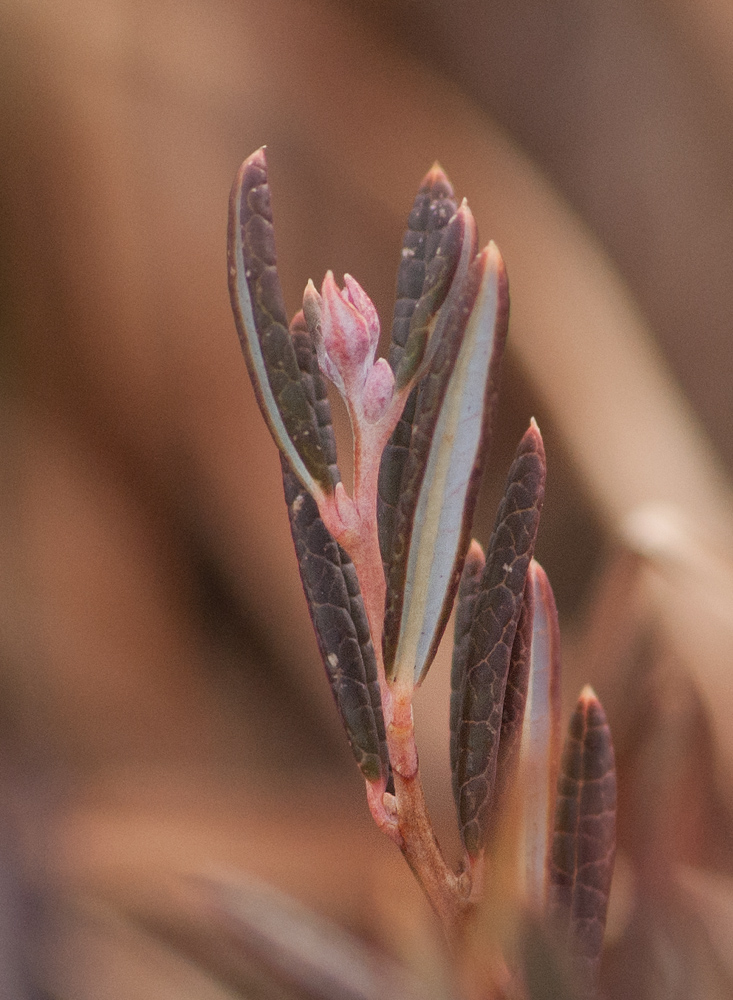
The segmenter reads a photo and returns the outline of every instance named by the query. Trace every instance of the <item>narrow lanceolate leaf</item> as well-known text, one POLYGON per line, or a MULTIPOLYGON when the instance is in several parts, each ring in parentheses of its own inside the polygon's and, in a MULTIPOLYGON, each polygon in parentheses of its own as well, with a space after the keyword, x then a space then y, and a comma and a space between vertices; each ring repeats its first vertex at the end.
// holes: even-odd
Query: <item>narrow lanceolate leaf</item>
POLYGON ((398 272, 396 298, 388 359, 392 369, 396 371, 403 356, 415 307, 423 292, 428 267, 440 246, 443 230, 458 208, 450 182, 437 162, 423 179, 407 221, 407 228, 403 240, 400 266, 398 272))
POLYGON ((454 640, 451 673, 450 720, 450 763, 454 798, 458 805, 457 761, 458 757, 458 732, 468 649, 476 599, 485 564, 484 553, 479 543, 473 538, 469 547, 460 580, 455 611, 454 640))
POLYGON ((229 285, 232 306, 243 352, 260 407, 276 442, 301 483, 315 496, 332 492, 332 481, 317 431, 317 421, 313 406, 303 385, 288 327, 282 293, 277 272, 272 214, 264 148, 260 149, 242 164, 232 187, 229 210, 228 253, 229 285))
POLYGON ((376 660, 356 574, 348 556, 329 533, 320 517, 316 503, 303 487, 281 455, 285 495, 301 578, 326 673, 355 758, 366 779, 387 782, 388 764, 383 716, 377 676, 376 660))
MULTIPOLYGON (((355 569, 347 553, 337 544, 324 525, 311 499, 283 459, 282 464, 285 493, 302 581, 320 649, 332 689, 356 758, 368 780, 374 780, 373 731, 362 701, 362 683, 366 683, 379 749, 380 768, 376 778, 385 779, 390 770, 375 654, 365 609, 355 569), (331 596, 336 595, 339 608, 347 609, 352 623, 345 625, 342 636, 347 642, 348 656, 340 665, 349 664, 351 681, 345 682, 333 657, 339 655, 337 633, 323 628, 324 620, 333 620, 316 606, 321 600, 326 578, 322 573, 322 565, 313 553, 314 545, 331 564, 331 596), (352 627, 358 643, 361 665, 353 647, 352 627), (355 718, 349 715, 349 705, 356 706, 355 718), (354 699, 354 683, 360 698, 354 699)), ((330 405, 324 378, 319 368, 315 346, 301 310, 292 320, 290 333, 301 373, 301 381, 315 410, 320 442, 334 486, 340 479, 330 405)))
POLYGON ((500 737, 498 751, 492 822, 492 829, 495 829, 506 793, 517 774, 528 696, 535 601, 529 573, 524 588, 521 608, 513 643, 503 704, 500 737))
POLYGON ((593 996, 599 967, 615 853, 616 787, 615 759, 611 735, 602 706, 589 686, 582 692, 571 720, 560 767, 550 874, 549 908, 551 917, 571 955, 583 996, 593 996))
POLYGON ((511 468, 493 532, 476 602, 468 646, 458 737, 457 781, 458 785, 458 816, 463 842, 469 854, 475 858, 483 849, 489 829, 495 788, 499 744, 506 685, 529 565, 532 558, 544 493, 546 471, 544 450, 539 430, 533 421, 521 441, 511 468))
MULTIPOLYGON (((533 594, 528 579, 524 592, 521 610, 511 654, 502 714, 495 789, 491 826, 495 829, 504 795, 515 775, 518 763, 529 676, 533 610, 533 594)), ((456 606, 454 648, 451 677, 450 755, 453 795, 459 809, 458 748, 458 734, 463 697, 471 629, 485 561, 477 542, 473 540, 469 549, 461 578, 456 606)))
POLYGON ((433 659, 451 609, 465 555, 497 394, 497 378, 506 336, 508 316, 508 288, 502 258, 492 243, 472 263, 458 301, 453 305, 430 368, 420 383, 408 459, 404 471, 393 540, 393 554, 388 573, 384 639, 386 676, 401 684, 420 683, 433 659))
MULTIPOLYGON (((423 180, 409 216, 402 246, 388 359, 390 365, 395 372, 403 357, 413 314, 424 289, 427 270, 440 246, 444 228, 458 209, 449 180, 436 163, 423 180)), ((380 546, 384 563, 388 564, 392 549, 392 538, 396 508, 400 494, 402 475, 409 448, 416 401, 416 388, 409 395, 399 422, 384 451, 380 465, 378 495, 378 519, 380 546)))
MULTIPOLYGON (((366 610, 362 596, 356 570, 347 553, 339 547, 342 571, 350 603, 350 612, 360 649, 371 706, 375 721, 380 755, 380 777, 387 782, 390 772, 390 767, 376 657, 369 626, 366 610)), ((365 771, 365 777, 370 777, 365 771)))
POLYGON ((561 674, 560 635, 555 601, 547 575, 534 559, 530 566, 528 581, 534 600, 534 619, 531 638, 530 677, 522 745, 522 767, 524 818, 525 893, 536 914, 543 912, 546 905, 561 738, 561 674))
POLYGON ((440 342, 443 326, 450 321, 450 312, 460 294, 470 265, 476 255, 478 247, 475 221, 465 201, 443 229, 439 247, 427 267, 423 290, 413 312, 404 351, 395 371, 395 390, 400 391, 421 377, 428 367, 436 346, 440 342))

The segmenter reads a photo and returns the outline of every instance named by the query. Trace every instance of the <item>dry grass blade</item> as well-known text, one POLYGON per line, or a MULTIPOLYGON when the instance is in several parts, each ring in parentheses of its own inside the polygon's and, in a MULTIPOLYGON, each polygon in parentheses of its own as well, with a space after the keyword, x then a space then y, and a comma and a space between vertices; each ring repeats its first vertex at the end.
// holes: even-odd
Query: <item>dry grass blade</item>
POLYGON ((229 932, 241 945, 244 951, 267 965, 274 975, 297 989, 300 995, 315 1000, 386 1000, 394 995, 416 998, 423 995, 402 970, 383 956, 370 952, 366 946, 335 925, 319 917, 269 887, 251 883, 238 886, 212 885, 212 900, 229 932))
POLYGON ((545 471, 544 449, 538 427, 533 422, 520 443, 499 509, 476 604, 470 636, 459 728, 457 773, 459 789, 458 818, 464 845, 470 856, 476 857, 484 847, 489 828, 494 792, 503 707, 508 672, 527 574, 532 556, 544 497, 545 471))
POLYGON ((218 876, 190 878, 176 887, 167 906, 133 903, 126 907, 131 918, 154 936, 165 941, 211 975, 215 982, 225 983, 239 995, 274 1000, 391 1000, 398 997, 408 1000, 429 997, 442 1000, 441 994, 417 979, 395 961, 279 891, 255 879, 237 874, 236 879, 218 876))
POLYGON ((571 720, 561 762, 550 874, 549 912, 572 958, 580 987, 586 996, 594 996, 601 955, 616 843, 616 777, 613 744, 603 708, 591 688, 587 686, 582 692, 571 720))

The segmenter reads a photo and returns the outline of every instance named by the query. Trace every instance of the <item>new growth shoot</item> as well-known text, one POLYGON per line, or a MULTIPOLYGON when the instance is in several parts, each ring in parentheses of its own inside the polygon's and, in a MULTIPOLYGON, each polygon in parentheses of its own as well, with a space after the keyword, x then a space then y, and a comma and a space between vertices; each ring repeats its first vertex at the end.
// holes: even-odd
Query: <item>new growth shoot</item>
POLYGON ((381 323, 370 297, 350 274, 339 283, 329 270, 319 290, 308 281, 301 310, 288 323, 278 276, 265 152, 261 148, 242 164, 232 188, 229 225, 229 284, 237 329, 258 401, 281 454, 285 494, 302 580, 323 662, 346 733, 366 784, 368 804, 376 823, 400 848, 454 944, 460 939, 482 888, 491 887, 484 871, 508 789, 519 787, 524 800, 524 883, 527 908, 556 927, 577 968, 578 984, 591 996, 599 958, 615 847, 615 773, 611 740, 600 703, 588 688, 582 694, 560 760, 559 643, 555 606, 547 576, 533 559, 545 484, 545 452, 539 428, 532 420, 517 449, 486 555, 469 532, 496 408, 498 377, 508 328, 508 284, 502 257, 493 242, 479 251, 476 224, 465 200, 459 207, 447 177, 436 164, 423 179, 410 213, 401 253, 388 357, 376 358, 381 323), (427 675, 457 597, 450 712, 453 788, 465 857, 460 873, 447 866, 432 830, 421 783, 412 712, 413 693, 427 675), (341 392, 351 421, 355 470, 352 496, 341 483, 325 378, 341 392))

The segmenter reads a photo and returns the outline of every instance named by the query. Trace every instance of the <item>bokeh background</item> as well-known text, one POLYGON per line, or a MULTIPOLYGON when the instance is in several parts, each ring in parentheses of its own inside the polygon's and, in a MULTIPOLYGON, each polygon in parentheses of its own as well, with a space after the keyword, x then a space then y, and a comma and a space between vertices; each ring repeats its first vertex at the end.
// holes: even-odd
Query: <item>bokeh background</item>
MULTIPOLYGON (((512 314, 499 426, 474 532, 485 544, 510 456, 531 415, 538 417, 548 452, 549 481, 538 553, 555 586, 564 633, 566 705, 591 680, 608 710, 620 764, 619 860, 609 923, 604 989, 609 997, 733 996, 733 522, 730 485, 733 461, 733 8, 722 0, 515 0, 353 0, 162 0, 0 0, 0 782, 2 786, 0 996, 91 997, 269 996, 221 945, 221 913, 194 879, 262 878, 423 973, 435 938, 431 918, 398 853, 375 832, 324 680, 297 577, 275 453, 248 383, 229 308, 225 263, 226 197, 240 160, 267 143, 281 274, 289 311, 296 310, 307 278, 349 271, 369 290, 388 329, 402 229, 420 178, 436 157, 472 206, 482 237, 499 243, 511 278, 512 314)), ((441 843, 457 858, 447 762, 447 653, 433 667, 416 706, 422 766, 441 843)), ((341 462, 348 467, 348 433, 340 415, 341 462)))

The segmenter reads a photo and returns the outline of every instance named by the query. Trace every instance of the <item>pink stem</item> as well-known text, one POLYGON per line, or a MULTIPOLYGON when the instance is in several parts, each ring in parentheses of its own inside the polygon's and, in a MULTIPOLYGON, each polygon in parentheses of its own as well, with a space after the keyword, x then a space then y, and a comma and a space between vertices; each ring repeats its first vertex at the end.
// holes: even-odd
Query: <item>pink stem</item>
POLYGON ((347 527, 331 505, 324 505, 322 515, 328 527, 350 556, 355 566, 375 648, 389 754, 395 780, 395 796, 379 795, 376 785, 367 789, 370 810, 378 826, 397 843, 443 924, 449 939, 454 941, 467 914, 471 887, 468 872, 457 877, 445 862, 431 824, 420 779, 412 710, 412 687, 391 685, 386 679, 381 640, 383 632, 386 589, 376 518, 379 465, 383 450, 401 414, 410 387, 394 399, 386 415, 377 424, 369 424, 349 405, 354 441, 354 494, 347 527))

